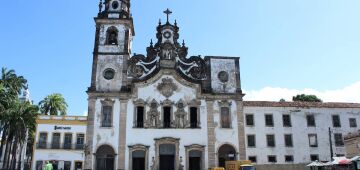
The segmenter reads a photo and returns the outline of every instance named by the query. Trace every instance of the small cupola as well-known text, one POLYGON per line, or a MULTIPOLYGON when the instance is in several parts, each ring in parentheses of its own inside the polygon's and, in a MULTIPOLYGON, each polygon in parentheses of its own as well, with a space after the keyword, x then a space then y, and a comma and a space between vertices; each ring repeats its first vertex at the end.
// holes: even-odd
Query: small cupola
POLYGON ((130 0, 105 0, 105 2, 102 1, 104 0, 100 0, 99 7, 99 12, 98 17, 103 18, 125 19, 127 19, 131 17, 130 10, 130 0))

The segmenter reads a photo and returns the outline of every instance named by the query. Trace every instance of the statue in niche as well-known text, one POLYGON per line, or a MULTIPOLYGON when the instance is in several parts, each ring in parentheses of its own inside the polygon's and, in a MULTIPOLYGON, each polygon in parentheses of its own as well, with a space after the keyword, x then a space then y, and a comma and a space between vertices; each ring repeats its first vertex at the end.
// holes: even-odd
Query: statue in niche
POLYGON ((150 109, 148 113, 149 120, 148 123, 148 127, 152 128, 156 128, 158 126, 158 122, 159 114, 157 107, 158 109, 158 104, 153 98, 153 100, 150 104, 150 109))
POLYGON ((177 103, 176 107, 177 105, 177 111, 175 112, 176 120, 176 128, 185 128, 186 126, 186 122, 185 118, 186 114, 184 107, 185 108, 184 102, 181 100, 177 103))

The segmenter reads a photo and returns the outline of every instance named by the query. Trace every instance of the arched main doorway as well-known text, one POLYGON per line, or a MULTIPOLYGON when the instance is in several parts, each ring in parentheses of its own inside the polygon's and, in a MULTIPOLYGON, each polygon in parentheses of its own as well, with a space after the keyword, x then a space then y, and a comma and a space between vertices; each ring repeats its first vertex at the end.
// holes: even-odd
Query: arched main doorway
POLYGON ((146 169, 145 165, 146 159, 146 152, 142 150, 137 150, 132 152, 132 170, 144 170, 146 169))
POLYGON ((159 148, 160 152, 160 170, 174 170, 175 168, 175 164, 176 148, 174 144, 161 144, 159 148))
POLYGON ((225 144, 221 146, 218 151, 218 163, 219 167, 225 167, 225 162, 227 161, 236 160, 236 151, 234 147, 228 144, 225 144))
POLYGON ((114 170, 114 163, 115 154, 114 150, 111 146, 107 145, 103 145, 97 149, 96 156, 96 170, 114 170))

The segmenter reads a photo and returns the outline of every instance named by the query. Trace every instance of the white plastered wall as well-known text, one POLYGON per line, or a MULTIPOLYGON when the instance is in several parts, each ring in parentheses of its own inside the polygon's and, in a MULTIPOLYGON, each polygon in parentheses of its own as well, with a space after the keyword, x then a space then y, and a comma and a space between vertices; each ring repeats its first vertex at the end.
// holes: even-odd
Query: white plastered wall
MULTIPOLYGON (((182 164, 186 167, 185 146, 193 144, 197 144, 207 146, 207 126, 206 103, 204 100, 201 100, 200 111, 200 115, 201 129, 139 129, 133 128, 134 116, 133 116, 135 107, 132 100, 128 102, 127 119, 127 127, 126 146, 132 146, 130 145, 140 144, 150 146, 149 151, 149 162, 147 166, 150 168, 151 162, 152 157, 155 157, 155 138, 169 137, 176 138, 180 138, 179 155, 184 158, 182 164)), ((171 76, 163 76, 162 78, 171 78, 177 86, 178 90, 168 99, 176 103, 181 99, 186 103, 196 98, 196 89, 184 85, 178 82, 171 76)), ((159 103, 167 99, 157 90, 157 85, 162 82, 160 78, 152 84, 138 89, 138 99, 142 99, 150 103, 151 100, 154 99, 159 103)), ((127 147, 126 152, 126 168, 130 167, 129 166, 129 150, 127 147)), ((206 166, 208 158, 207 157, 207 147, 205 147, 204 161, 206 166)), ((176 112, 176 107, 173 105, 173 112, 176 112)), ((148 111, 150 107, 146 107, 146 111, 148 111)), ((188 106, 186 106, 185 110, 188 110, 188 106)), ((159 106, 159 111, 161 111, 159 106)))
MULTIPOLYGON (((245 140, 247 134, 256 134, 256 147, 252 148, 246 147, 247 156, 257 156, 257 164, 269 164, 267 156, 270 155, 277 155, 277 164, 285 164, 285 155, 293 155, 294 159, 294 163, 309 163, 311 154, 318 154, 321 161, 330 161, 330 156, 329 137, 328 128, 330 127, 332 131, 332 134, 337 133, 342 133, 344 135, 350 132, 356 131, 359 128, 350 128, 349 123, 349 118, 356 118, 358 127, 360 124, 360 109, 342 108, 313 108, 307 109, 288 107, 254 107, 244 106, 244 116, 247 114, 254 114, 255 126, 251 127, 245 126, 245 140), (266 134, 274 134, 275 136, 276 147, 267 147, 266 138, 266 134), (309 143, 308 134, 317 134, 318 147, 309 147, 309 143), (283 127, 282 114, 291 114, 291 119, 292 127, 283 127), (311 114, 315 115, 316 127, 307 127, 306 114, 311 114), (274 123, 274 127, 265 127, 265 114, 273 114, 274 123), (341 124, 341 128, 334 128, 332 124, 332 115, 336 114, 340 116, 341 124), (285 147, 284 134, 292 134, 293 140, 293 147, 285 147)), ((345 154, 345 147, 336 147, 335 144, 334 134, 332 137, 334 155, 339 154, 345 154)))

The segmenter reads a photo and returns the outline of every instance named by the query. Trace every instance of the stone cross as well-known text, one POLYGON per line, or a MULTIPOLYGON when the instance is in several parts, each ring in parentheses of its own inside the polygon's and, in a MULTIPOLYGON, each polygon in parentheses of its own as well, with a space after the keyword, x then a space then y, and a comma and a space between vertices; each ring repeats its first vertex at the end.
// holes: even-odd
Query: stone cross
POLYGON ((163 12, 167 15, 167 22, 169 22, 169 15, 172 14, 172 11, 171 11, 167 8, 168 9, 163 12))

